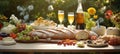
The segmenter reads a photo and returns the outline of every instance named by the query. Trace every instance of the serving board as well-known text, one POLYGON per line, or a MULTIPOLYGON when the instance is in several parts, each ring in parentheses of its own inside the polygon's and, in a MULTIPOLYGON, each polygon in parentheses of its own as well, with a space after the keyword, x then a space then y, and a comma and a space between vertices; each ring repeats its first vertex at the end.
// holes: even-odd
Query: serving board
POLYGON ((42 43, 40 42, 49 43, 57 43, 62 40, 49 40, 45 39, 33 40, 17 40, 16 38, 16 42, 23 43, 42 43))

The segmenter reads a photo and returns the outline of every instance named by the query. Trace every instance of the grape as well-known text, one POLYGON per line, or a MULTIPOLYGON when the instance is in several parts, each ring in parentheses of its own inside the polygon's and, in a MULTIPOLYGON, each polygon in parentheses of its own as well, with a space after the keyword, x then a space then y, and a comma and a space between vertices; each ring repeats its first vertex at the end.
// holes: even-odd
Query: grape
POLYGON ((84 12, 84 17, 86 18, 90 18, 90 14, 88 12, 84 12))
POLYGON ((31 39, 30 36, 26 36, 28 37, 24 37, 26 41, 27 40, 30 40, 31 39))
POLYGON ((32 27, 25 24, 19 24, 21 25, 17 25, 17 29, 19 33, 16 35, 18 35, 18 39, 21 40, 38 40, 40 38, 38 36, 30 37, 32 36, 27 36, 27 34, 31 31, 32 31, 33 28, 32 27))
POLYGON ((91 28, 95 26, 96 24, 94 21, 90 20, 88 20, 90 21, 86 23, 86 29, 91 30, 91 28))

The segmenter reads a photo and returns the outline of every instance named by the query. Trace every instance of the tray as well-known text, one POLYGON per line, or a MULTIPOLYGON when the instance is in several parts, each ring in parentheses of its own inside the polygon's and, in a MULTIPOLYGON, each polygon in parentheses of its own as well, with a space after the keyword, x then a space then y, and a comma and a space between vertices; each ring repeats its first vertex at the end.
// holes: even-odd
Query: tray
POLYGON ((16 38, 16 42, 23 43, 59 43, 57 42, 62 40, 48 40, 44 39, 34 40, 17 40, 16 38))

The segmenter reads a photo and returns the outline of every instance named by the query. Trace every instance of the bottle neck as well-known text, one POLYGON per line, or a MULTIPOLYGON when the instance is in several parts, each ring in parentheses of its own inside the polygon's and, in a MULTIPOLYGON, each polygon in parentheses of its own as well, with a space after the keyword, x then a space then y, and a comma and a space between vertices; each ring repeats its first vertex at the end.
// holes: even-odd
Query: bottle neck
POLYGON ((78 4, 77 13, 83 13, 82 3, 80 1, 78 4))

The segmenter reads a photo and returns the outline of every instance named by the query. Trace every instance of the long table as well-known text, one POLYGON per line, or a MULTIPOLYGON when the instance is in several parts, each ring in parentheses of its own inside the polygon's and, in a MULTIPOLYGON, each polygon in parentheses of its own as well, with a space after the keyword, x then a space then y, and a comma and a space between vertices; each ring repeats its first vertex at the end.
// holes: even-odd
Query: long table
POLYGON ((77 47, 77 45, 73 46, 66 46, 66 47, 62 45, 58 45, 53 43, 18 43, 15 45, 8 46, 2 45, 0 45, 0 52, 19 52, 17 53, 22 52, 27 52, 24 54, 28 53, 29 54, 33 54, 35 52, 120 52, 120 46, 111 46, 109 45, 108 47, 98 48, 88 47, 86 44, 84 48, 77 47))

